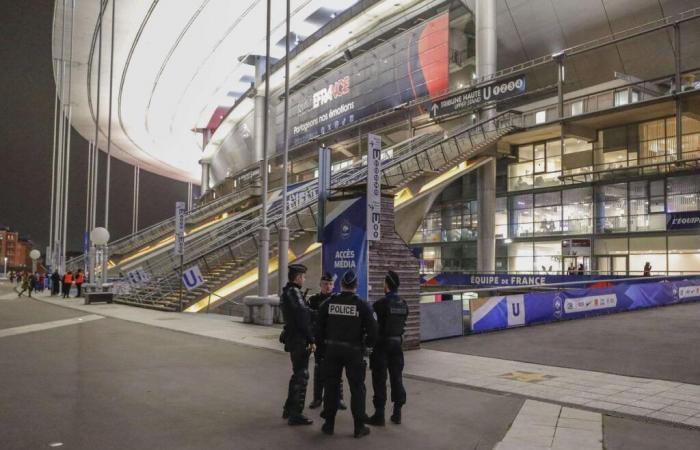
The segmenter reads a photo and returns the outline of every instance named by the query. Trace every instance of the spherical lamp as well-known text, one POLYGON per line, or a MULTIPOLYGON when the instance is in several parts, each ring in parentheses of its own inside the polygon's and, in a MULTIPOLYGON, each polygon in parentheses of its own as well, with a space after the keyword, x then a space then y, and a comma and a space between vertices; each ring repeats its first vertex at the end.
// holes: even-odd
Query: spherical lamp
POLYGON ((91 241, 96 245, 101 246, 106 245, 109 240, 110 236, 108 230, 102 227, 97 227, 91 231, 90 236, 91 241))
POLYGON ((39 250, 33 249, 29 254, 30 258, 34 261, 35 261, 40 258, 41 254, 39 250))

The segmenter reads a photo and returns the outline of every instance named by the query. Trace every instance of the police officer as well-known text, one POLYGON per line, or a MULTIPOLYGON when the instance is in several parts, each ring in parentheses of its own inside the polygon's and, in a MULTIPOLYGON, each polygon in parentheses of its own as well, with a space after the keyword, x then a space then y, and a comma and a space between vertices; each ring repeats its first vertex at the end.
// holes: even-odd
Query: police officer
POLYGON ((325 382, 324 411, 321 415, 325 420, 322 430, 325 434, 333 435, 338 402, 339 383, 344 367, 347 377, 351 395, 351 409, 354 422, 354 437, 358 438, 369 434, 370 430, 364 425, 366 392, 364 383, 366 366, 363 359, 365 347, 373 347, 377 334, 377 324, 369 304, 356 295, 358 280, 354 271, 348 270, 341 279, 341 293, 333 296, 322 304, 319 311, 316 341, 324 358, 325 382))
POLYGON ((384 414, 386 401, 386 381, 388 368, 391 388, 391 399, 394 405, 393 412, 391 419, 395 424, 401 424, 401 409, 406 401, 406 393, 402 381, 402 373, 404 365, 404 360, 402 348, 402 338, 408 313, 408 305, 397 293, 400 282, 399 277, 395 272, 389 271, 386 276, 384 286, 385 296, 374 303, 373 308, 377 318, 379 329, 379 337, 370 358, 370 364, 374 394, 373 399, 375 414, 367 420, 368 425, 385 426, 384 414))
POLYGON ((292 365, 293 372, 289 382, 288 395, 283 412, 283 418, 288 418, 288 425, 309 425, 313 422, 302 414, 306 397, 306 390, 309 376, 308 372, 309 356, 315 349, 313 342, 313 334, 311 326, 311 313, 301 292, 305 279, 306 267, 301 264, 288 265, 288 282, 284 288, 280 300, 280 304, 285 323, 284 336, 285 351, 289 352, 292 365))
MULTIPOLYGON (((312 312, 313 327, 316 331, 317 325, 318 311, 322 303, 326 300, 331 297, 334 284, 334 275, 329 272, 325 272, 321 278, 320 283, 320 292, 309 297, 309 307, 312 312)), ((322 399, 324 382, 323 365, 323 361, 317 352, 315 355, 314 373, 313 394, 313 400, 309 406, 310 410, 319 407, 322 403, 322 399)), ((342 377, 339 384, 339 403, 338 408, 346 411, 347 407, 343 401, 343 396, 342 377)))

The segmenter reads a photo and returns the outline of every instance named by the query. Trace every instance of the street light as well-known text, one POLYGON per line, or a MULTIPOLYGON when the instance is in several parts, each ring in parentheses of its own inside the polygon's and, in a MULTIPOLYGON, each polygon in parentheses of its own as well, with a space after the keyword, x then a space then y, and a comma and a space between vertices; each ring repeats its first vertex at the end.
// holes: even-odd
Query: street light
POLYGON ((7 279, 7 262, 8 258, 6 255, 4 258, 4 278, 7 279))
POLYGON ((90 263, 91 267, 90 274, 91 276, 95 274, 95 261, 96 253, 100 251, 102 258, 101 257, 102 264, 102 271, 99 284, 101 285, 107 281, 107 249, 106 244, 108 243, 110 236, 108 230, 102 227, 97 227, 91 231, 90 238, 94 246, 91 250, 92 256, 91 254, 90 263))
POLYGON ((37 269, 37 260, 40 258, 41 254, 39 250, 33 249, 29 254, 30 257, 32 261, 32 273, 35 273, 37 269))

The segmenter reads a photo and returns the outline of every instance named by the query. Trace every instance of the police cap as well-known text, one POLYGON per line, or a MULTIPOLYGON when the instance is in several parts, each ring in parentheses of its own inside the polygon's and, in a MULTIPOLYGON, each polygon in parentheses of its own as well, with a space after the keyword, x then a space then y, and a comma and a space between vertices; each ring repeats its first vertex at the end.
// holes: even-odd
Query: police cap
POLYGON ((307 272, 307 267, 302 264, 292 264, 288 266, 288 276, 289 280, 293 280, 298 274, 303 274, 307 272))
POLYGON ((390 289, 395 290, 399 288, 400 282, 398 274, 396 272, 389 270, 385 278, 385 281, 390 289))
POLYGON ((351 269, 344 273, 342 278, 341 280, 341 284, 345 287, 353 287, 356 285, 357 281, 357 274, 351 269))
POLYGON ((333 274, 329 272, 326 272, 322 275, 321 280, 322 281, 327 281, 331 282, 334 281, 334 274, 333 274))

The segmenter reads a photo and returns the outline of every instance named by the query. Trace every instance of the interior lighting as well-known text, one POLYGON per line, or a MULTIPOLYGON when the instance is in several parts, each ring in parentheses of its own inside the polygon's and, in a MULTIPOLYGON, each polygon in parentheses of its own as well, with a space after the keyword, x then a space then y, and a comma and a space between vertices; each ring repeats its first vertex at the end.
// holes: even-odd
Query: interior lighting
POLYGON ((505 244, 509 244, 513 242, 511 238, 506 238, 504 241, 505 244))

